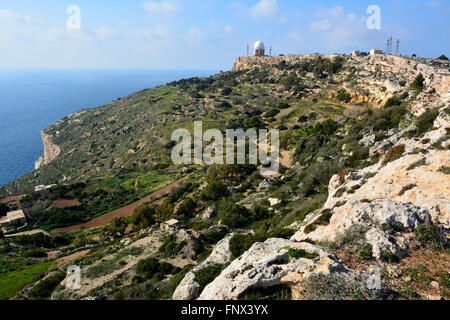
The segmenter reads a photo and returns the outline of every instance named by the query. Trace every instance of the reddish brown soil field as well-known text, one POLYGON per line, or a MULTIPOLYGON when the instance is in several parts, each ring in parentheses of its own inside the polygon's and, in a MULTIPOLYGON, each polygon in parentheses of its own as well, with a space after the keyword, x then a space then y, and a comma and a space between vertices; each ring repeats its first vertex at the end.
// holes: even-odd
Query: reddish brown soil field
POLYGON ((70 200, 66 199, 59 199, 52 202, 51 207, 62 208, 66 208, 76 206, 80 204, 81 203, 77 200, 75 199, 70 200))
POLYGON ((7 198, 1 199, 0 198, 0 203, 9 204, 19 206, 20 204, 19 202, 21 198, 22 200, 23 195, 20 195, 16 196, 12 196, 7 198))
MULTIPOLYGON (((115 210, 94 219, 86 223, 81 224, 64 228, 59 228, 52 230, 52 233, 59 233, 74 232, 103 225, 108 223, 112 221, 115 217, 122 218, 128 217, 132 215, 135 209, 146 202, 149 202, 164 195, 169 192, 173 189, 181 185, 185 178, 182 178, 151 194, 147 196, 142 199, 122 208, 115 210)), ((160 199, 152 203, 157 204, 161 203, 165 199, 160 199)))

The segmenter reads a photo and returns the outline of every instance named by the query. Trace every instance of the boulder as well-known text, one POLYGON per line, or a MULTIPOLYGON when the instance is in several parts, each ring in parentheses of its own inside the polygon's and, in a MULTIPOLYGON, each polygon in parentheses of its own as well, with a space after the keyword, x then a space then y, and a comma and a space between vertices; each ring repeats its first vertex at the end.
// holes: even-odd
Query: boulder
MULTIPOLYGON (((359 201, 351 202, 335 209, 328 225, 322 225, 316 226, 315 230, 308 233, 310 228, 303 227, 290 239, 294 241, 303 241, 307 240, 318 241, 335 241, 353 226, 358 225, 366 227, 365 239, 372 247, 373 256, 377 258, 381 258, 383 253, 388 251, 400 257, 404 256, 406 252, 407 242, 406 235, 414 231, 418 225, 431 223, 431 216, 427 209, 408 203, 385 199, 383 200, 376 200, 368 203, 359 201)), ((317 219, 311 219, 312 223, 317 219)))
POLYGON ((200 286, 195 280, 195 276, 198 271, 213 264, 225 264, 231 261, 231 253, 229 247, 229 243, 234 234, 232 233, 226 237, 218 242, 211 254, 204 262, 197 266, 189 272, 185 276, 176 289, 173 295, 172 300, 192 300, 197 298, 200 294, 200 286))
POLYGON ((319 246, 308 243, 296 243, 285 239, 271 238, 262 243, 256 243, 246 252, 240 257, 232 262, 215 280, 205 287, 198 300, 232 300, 236 299, 248 289, 255 288, 265 288, 283 284, 294 286, 306 279, 313 274, 323 274, 328 275, 334 272, 339 273, 348 273, 349 271, 345 269, 340 261, 327 250, 319 246), (289 249, 303 250, 308 253, 315 255, 308 258, 292 258, 289 253, 289 249))

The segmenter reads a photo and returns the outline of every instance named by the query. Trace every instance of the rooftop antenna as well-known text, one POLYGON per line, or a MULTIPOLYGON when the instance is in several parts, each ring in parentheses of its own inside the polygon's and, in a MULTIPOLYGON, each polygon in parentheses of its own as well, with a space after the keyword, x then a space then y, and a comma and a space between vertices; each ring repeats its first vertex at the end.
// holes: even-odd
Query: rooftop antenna
POLYGON ((393 38, 391 35, 390 40, 389 54, 391 55, 392 54, 393 42, 393 38))
POLYGON ((396 45, 396 55, 400 54, 399 53, 399 48, 400 40, 398 37, 396 45))

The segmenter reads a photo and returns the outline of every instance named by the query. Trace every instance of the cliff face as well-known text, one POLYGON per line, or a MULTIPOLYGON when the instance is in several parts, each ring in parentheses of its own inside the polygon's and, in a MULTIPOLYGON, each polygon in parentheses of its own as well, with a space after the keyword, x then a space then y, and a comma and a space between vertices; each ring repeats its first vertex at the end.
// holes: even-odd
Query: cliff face
POLYGON ((41 131, 41 135, 44 147, 44 153, 35 163, 35 170, 39 169, 42 165, 46 165, 51 163, 60 153, 60 147, 52 142, 52 136, 41 131))
MULTIPOLYGON (((287 64, 294 64, 303 61, 312 59, 318 55, 312 54, 305 54, 303 55, 297 55, 275 56, 248 56, 238 57, 233 67, 233 71, 237 71, 251 68, 256 67, 263 64, 269 65, 274 64, 278 64, 284 60, 287 64)), ((321 55, 322 57, 330 59, 338 55, 321 55)))
POLYGON ((428 109, 443 106, 450 102, 450 63, 438 60, 387 55, 376 55, 365 57, 357 57, 342 55, 329 55, 308 54, 304 55, 292 55, 272 57, 266 57, 247 56, 237 58, 233 68, 234 71, 256 68, 264 66, 277 65, 284 61, 288 65, 292 65, 319 57, 331 59, 337 56, 345 57, 348 70, 354 68, 354 78, 349 79, 348 75, 342 76, 336 76, 335 80, 341 84, 341 88, 345 89, 351 96, 353 102, 368 102, 374 107, 383 106, 387 99, 404 90, 414 80, 417 75, 422 74, 425 79, 425 88, 409 106, 411 112, 418 116, 428 109))

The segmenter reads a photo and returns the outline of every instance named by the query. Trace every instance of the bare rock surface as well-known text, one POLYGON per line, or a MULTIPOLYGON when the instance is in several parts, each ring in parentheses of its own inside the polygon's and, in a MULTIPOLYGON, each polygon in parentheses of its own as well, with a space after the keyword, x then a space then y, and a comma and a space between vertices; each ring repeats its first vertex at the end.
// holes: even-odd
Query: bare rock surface
POLYGON ((189 272, 185 276, 176 289, 173 295, 173 300, 191 300, 195 299, 199 296, 200 292, 200 286, 195 280, 195 274, 200 270, 210 265, 215 264, 225 264, 230 262, 231 257, 231 253, 229 249, 229 244, 230 240, 234 234, 230 234, 220 241, 218 242, 210 256, 202 263, 189 272))
POLYGON ((284 239, 273 238, 260 243, 256 243, 246 252, 240 257, 232 262, 215 280, 205 287, 198 300, 232 300, 237 298, 248 289, 253 288, 264 288, 282 284, 293 285, 297 284, 313 274, 347 273, 349 271, 345 269, 340 261, 327 250, 319 246, 307 243, 297 243, 284 239), (293 259, 288 252, 290 248, 304 251, 316 257, 293 259))

